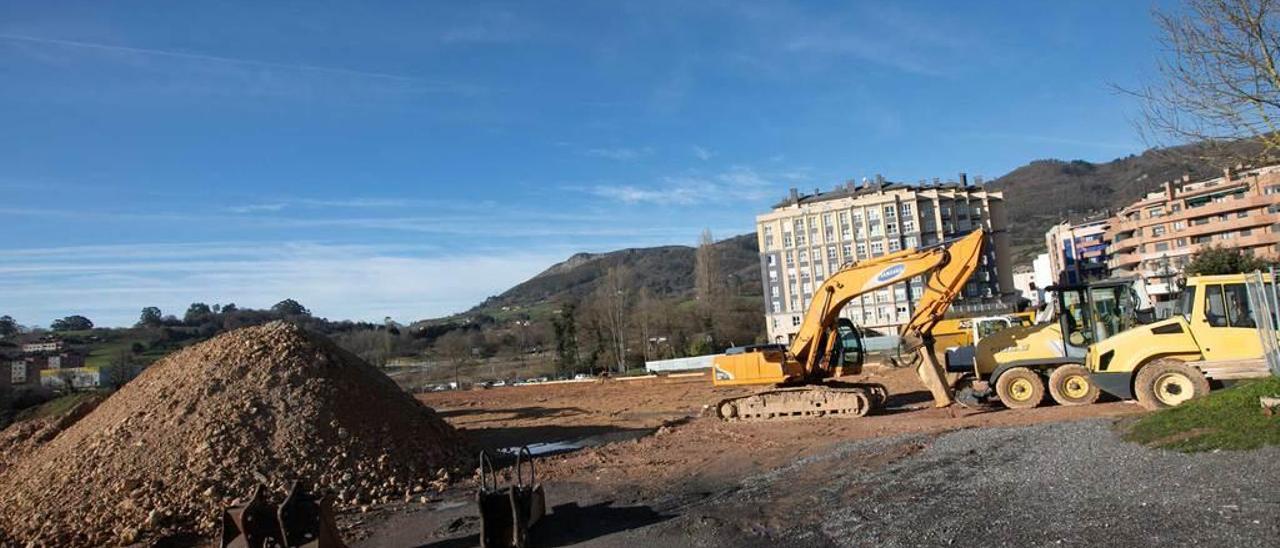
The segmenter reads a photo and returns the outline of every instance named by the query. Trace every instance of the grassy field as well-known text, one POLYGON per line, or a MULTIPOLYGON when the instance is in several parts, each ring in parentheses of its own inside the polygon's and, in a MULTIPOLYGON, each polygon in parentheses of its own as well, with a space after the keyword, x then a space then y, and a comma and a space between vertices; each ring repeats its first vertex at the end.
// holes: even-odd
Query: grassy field
POLYGON ((1205 451, 1218 449, 1237 450, 1253 449, 1267 445, 1280 445, 1280 416, 1264 417, 1259 404, 1259 396, 1280 396, 1280 378, 1273 378, 1243 382, 1233 387, 1213 392, 1206 397, 1187 402, 1178 407, 1153 413, 1132 423, 1125 434, 1127 440, 1153 446, 1187 452, 1205 451))

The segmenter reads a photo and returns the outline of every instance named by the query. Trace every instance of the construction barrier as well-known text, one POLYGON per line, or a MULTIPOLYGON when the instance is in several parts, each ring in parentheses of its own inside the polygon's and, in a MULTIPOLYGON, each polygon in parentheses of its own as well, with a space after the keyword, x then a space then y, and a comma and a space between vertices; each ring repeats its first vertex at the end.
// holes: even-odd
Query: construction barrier
POLYGON ((677 371, 687 371, 699 369, 704 369, 712 367, 714 361, 717 356, 721 356, 722 354, 707 355, 663 360, 647 361, 645 364, 645 369, 651 373, 677 371))

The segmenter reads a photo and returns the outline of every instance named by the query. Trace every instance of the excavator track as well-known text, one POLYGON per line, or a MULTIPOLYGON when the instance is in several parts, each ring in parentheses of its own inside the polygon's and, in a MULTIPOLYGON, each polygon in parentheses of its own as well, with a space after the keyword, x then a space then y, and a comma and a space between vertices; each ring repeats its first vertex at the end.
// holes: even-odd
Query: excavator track
POLYGON ((887 390, 880 384, 861 384, 857 385, 843 385, 839 388, 826 386, 811 386, 777 389, 720 401, 716 406, 716 415, 724 421, 749 421, 756 422, 818 417, 861 417, 883 406, 887 397, 887 390))

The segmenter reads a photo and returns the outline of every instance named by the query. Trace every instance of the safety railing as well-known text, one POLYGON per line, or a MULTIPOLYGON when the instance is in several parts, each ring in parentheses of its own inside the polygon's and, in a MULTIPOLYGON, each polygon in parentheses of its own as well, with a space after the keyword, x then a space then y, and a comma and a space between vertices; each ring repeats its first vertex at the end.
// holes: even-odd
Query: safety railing
POLYGON ((1273 375, 1280 376, 1280 341, 1277 337, 1280 321, 1280 290, 1275 282, 1277 272, 1275 267, 1271 267, 1267 276, 1259 270, 1246 275, 1246 287, 1252 309, 1257 320, 1258 331, 1260 336, 1265 360, 1273 375))

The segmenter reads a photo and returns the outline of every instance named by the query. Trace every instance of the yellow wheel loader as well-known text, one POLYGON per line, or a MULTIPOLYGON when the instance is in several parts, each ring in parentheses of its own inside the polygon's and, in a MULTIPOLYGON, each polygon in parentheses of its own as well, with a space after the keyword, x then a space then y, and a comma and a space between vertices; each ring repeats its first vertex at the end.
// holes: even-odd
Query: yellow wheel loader
POLYGON ((948 372, 960 376, 956 382, 960 403, 974 405, 997 399, 1007 407, 1015 409, 1037 407, 1048 395, 1061 405, 1080 405, 1095 402, 1100 390, 1090 379, 1086 358, 1090 344, 1106 339, 1134 326, 1151 320, 1150 304, 1133 280, 1108 280, 1085 285, 1053 286, 1046 290, 1053 297, 1051 315, 1044 322, 976 333, 977 344, 947 350, 944 361, 948 372))
POLYGON ((1156 409, 1174 406, 1207 393, 1213 385, 1227 384, 1239 379, 1265 377, 1280 367, 1277 345, 1277 294, 1272 274, 1256 273, 1192 277, 1188 279, 1180 300, 1180 312, 1168 319, 1126 331, 1090 346, 1084 359, 1092 380, 1105 392, 1125 399, 1136 398, 1145 408, 1156 409))
POLYGON ((716 404, 715 411, 722 420, 760 420, 820 416, 861 416, 884 404, 887 395, 880 385, 828 383, 833 377, 859 373, 865 356, 858 328, 838 315, 846 303, 860 295, 920 276, 927 277, 914 312, 900 332, 909 352, 920 352, 917 373, 940 407, 952 404, 953 398, 942 369, 933 354, 932 331, 980 263, 987 236, 981 229, 962 238, 927 248, 911 249, 850 265, 829 276, 815 292, 796 337, 789 345, 773 344, 734 348, 714 360, 713 381, 716 386, 753 385, 775 385, 775 389, 748 396, 725 399, 716 404))

